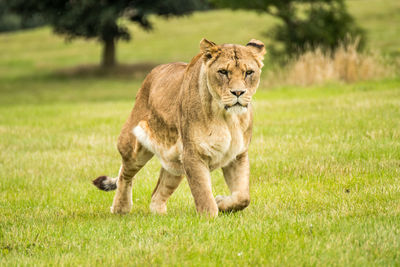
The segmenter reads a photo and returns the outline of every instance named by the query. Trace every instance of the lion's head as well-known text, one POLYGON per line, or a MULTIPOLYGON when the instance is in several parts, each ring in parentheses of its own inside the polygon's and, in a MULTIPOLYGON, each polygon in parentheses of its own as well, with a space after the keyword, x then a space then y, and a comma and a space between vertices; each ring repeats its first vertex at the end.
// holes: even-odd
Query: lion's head
POLYGON ((264 44, 260 41, 253 39, 245 46, 228 44, 218 45, 210 41, 203 39, 200 44, 200 49, 203 55, 205 74, 206 72, 207 86, 211 94, 227 112, 242 113, 246 112, 253 96, 259 84, 263 58, 266 52, 264 44))

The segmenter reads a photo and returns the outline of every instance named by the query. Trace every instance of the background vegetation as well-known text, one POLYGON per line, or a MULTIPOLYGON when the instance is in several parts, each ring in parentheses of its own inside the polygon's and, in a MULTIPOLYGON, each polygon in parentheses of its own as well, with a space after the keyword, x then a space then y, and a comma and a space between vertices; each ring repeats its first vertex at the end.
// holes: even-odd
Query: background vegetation
MULTIPOLYGON (((251 204, 244 212, 222 215, 214 220, 206 220, 197 216, 188 185, 184 181, 170 201, 167 216, 152 216, 148 208, 151 192, 156 183, 159 165, 155 158, 140 172, 134 183, 134 208, 128 216, 113 216, 108 212, 114 195, 101 192, 91 185, 91 180, 101 174, 116 175, 120 161, 115 145, 119 131, 133 104, 135 94, 141 83, 144 70, 153 64, 174 61, 188 61, 197 53, 199 40, 204 36, 218 43, 227 42, 244 44, 253 37, 264 40, 268 46, 273 42, 262 33, 275 22, 273 18, 251 12, 222 10, 195 14, 191 16, 167 21, 154 17, 154 31, 149 34, 130 24, 135 42, 118 44, 118 58, 137 67, 134 75, 111 74, 102 76, 84 70, 98 64, 101 47, 97 42, 78 40, 66 43, 63 38, 53 35, 48 27, 0 35, 0 161, 0 265, 8 266, 23 265, 229 265, 399 265, 400 259, 400 81, 398 77, 344 84, 335 81, 310 87, 284 86, 270 87, 263 83, 256 95, 254 133, 250 149, 251 167, 251 204)), ((366 30, 370 50, 378 51, 393 67, 400 54, 399 45, 400 5, 396 0, 348 0, 349 11, 366 30)), ((219 170, 213 173, 214 194, 229 193, 219 170)), ((272 64, 267 58, 263 79, 267 80, 272 64)))
POLYGON ((346 41, 346 36, 351 36, 355 38, 359 38, 359 43, 358 48, 362 48, 365 42, 364 31, 355 21, 352 15, 348 12, 345 0, 264 0, 252 1, 230 0, 212 0, 217 6, 228 7, 235 9, 244 9, 255 10, 262 13, 266 13, 280 21, 266 33, 279 43, 279 46, 270 46, 270 53, 276 60, 280 60, 300 54, 312 49, 320 49, 326 51, 333 51, 342 43, 346 41))

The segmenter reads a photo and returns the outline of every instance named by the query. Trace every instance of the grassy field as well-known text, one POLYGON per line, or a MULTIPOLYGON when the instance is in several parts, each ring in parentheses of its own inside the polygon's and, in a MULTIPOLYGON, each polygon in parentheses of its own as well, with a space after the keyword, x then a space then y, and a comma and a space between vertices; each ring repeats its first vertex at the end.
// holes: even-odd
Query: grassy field
MULTIPOLYGON (((134 204, 132 213, 126 216, 114 216, 108 212, 114 194, 101 192, 91 185, 91 179, 101 174, 116 174, 119 164, 119 156, 115 147, 118 132, 132 105, 131 99, 115 99, 48 102, 30 104, 22 103, 1 105, 0 110, 0 265, 80 265, 111 264, 116 265, 141 264, 246 265, 263 264, 282 265, 398 265, 400 260, 400 80, 344 86, 329 86, 304 89, 290 88, 259 92, 255 102, 255 123, 254 136, 250 151, 252 204, 242 212, 222 216, 210 221, 197 217, 191 195, 185 181, 169 201, 169 214, 163 217, 151 215, 148 208, 151 192, 156 183, 159 164, 154 158, 139 174, 134 185, 134 204)), ((219 170, 213 174, 214 194, 228 193, 219 170)), ((64 90, 66 99, 70 96, 77 97, 79 92, 64 90)), ((99 94, 99 90, 82 88, 86 93, 99 94)))
MULTIPOLYGON (((98 61, 99 47, 95 42, 78 41, 65 44, 62 38, 51 35, 48 27, 30 31, 0 35, 0 171, 0 266, 30 265, 64 265, 71 266, 118 265, 194 265, 198 266, 267 265, 399 266, 400 260, 400 79, 356 83, 351 85, 335 84, 304 88, 290 87, 260 88, 255 99, 254 135, 250 149, 252 203, 242 212, 222 215, 212 221, 197 216, 191 194, 185 180, 170 199, 167 216, 156 216, 149 213, 150 195, 156 184, 160 164, 153 158, 139 174, 134 182, 133 211, 127 216, 116 216, 108 213, 114 194, 101 192, 91 185, 91 180, 101 174, 116 175, 120 162, 115 143, 121 127, 130 112, 135 94, 141 82, 140 78, 87 77, 59 76, 58 70, 98 61)), ((219 42, 244 42, 253 37, 263 39, 259 23, 270 25, 273 21, 268 17, 245 12, 218 11, 165 22, 157 20, 155 33, 134 32, 134 42, 119 45, 118 54, 126 62, 148 62, 187 61, 198 51, 198 42, 204 36, 219 42)), ((393 57, 399 52, 399 6, 398 1, 354 0, 348 3, 358 20, 369 27, 370 45, 393 57)), ((229 193, 219 170, 213 173, 214 195, 229 193)))

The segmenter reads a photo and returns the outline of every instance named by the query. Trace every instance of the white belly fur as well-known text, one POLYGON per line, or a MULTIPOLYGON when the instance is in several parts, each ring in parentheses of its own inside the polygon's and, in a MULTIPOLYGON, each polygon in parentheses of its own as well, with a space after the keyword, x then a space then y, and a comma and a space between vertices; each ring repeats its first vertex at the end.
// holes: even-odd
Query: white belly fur
POLYGON ((164 169, 172 174, 176 175, 180 175, 184 174, 183 168, 181 163, 182 145, 179 139, 177 143, 170 147, 165 147, 164 145, 157 143, 155 139, 151 137, 152 133, 148 132, 147 122, 142 121, 133 129, 133 133, 136 137, 139 142, 150 151, 154 153, 159 159, 164 169))
MULTIPOLYGON (((235 159, 238 154, 244 152, 244 145, 243 136, 240 130, 229 131, 226 127, 224 130, 218 129, 216 134, 207 135, 207 137, 201 134, 198 136, 202 136, 201 140, 194 140, 197 144, 199 152, 210 159, 209 165, 210 171, 228 165, 231 161, 235 159)), ((169 147, 159 143, 152 137, 152 134, 145 121, 141 121, 132 131, 140 143, 150 151, 154 153, 159 159, 163 168, 172 174, 176 175, 180 175, 184 174, 182 163, 182 158, 183 146, 180 137, 175 144, 169 147)))

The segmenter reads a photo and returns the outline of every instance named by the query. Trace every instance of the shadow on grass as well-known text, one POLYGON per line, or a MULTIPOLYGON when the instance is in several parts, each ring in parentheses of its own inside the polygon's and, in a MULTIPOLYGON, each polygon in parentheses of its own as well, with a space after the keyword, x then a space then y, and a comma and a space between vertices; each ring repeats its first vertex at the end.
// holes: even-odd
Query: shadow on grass
POLYGON ((39 71, 30 75, 18 77, 8 77, 0 80, 0 104, 4 105, 37 104, 41 104, 67 102, 67 103, 74 102, 125 101, 132 101, 145 77, 157 64, 149 62, 142 62, 133 64, 121 64, 111 68, 103 68, 97 65, 81 65, 69 68, 58 70, 39 71))
POLYGON ((148 73, 159 64, 152 62, 139 62, 141 63, 127 64, 119 64, 115 66, 106 68, 98 65, 91 64, 85 65, 81 65, 73 67, 57 70, 52 74, 56 78, 69 78, 73 79, 78 78, 136 78, 136 79, 144 77, 148 73))

